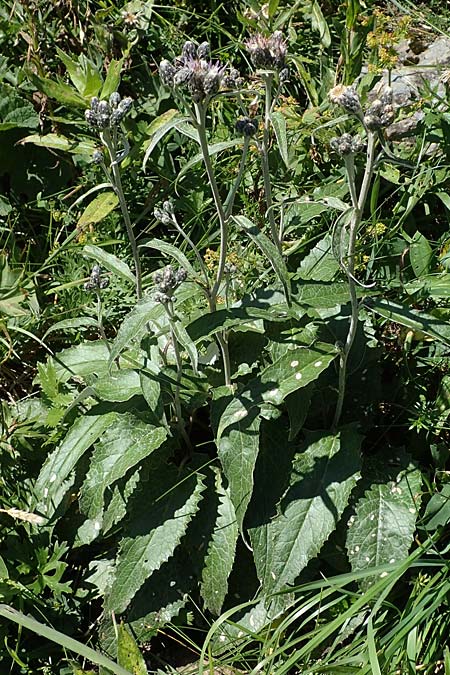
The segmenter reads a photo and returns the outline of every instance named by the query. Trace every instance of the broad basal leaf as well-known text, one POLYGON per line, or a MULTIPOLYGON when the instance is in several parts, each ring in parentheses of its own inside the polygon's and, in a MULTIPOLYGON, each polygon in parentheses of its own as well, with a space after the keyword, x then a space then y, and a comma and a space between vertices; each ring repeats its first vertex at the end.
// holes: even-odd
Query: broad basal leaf
POLYGON ((135 395, 142 395, 141 380, 139 373, 131 369, 122 369, 110 375, 97 379, 92 387, 94 393, 102 400, 113 402, 122 402, 127 401, 135 395))
MULTIPOLYGON (((354 515, 349 520, 346 546, 349 559, 353 570, 357 571, 385 564, 393 564, 406 558, 413 539, 420 500, 421 482, 421 472, 410 464, 405 453, 398 453, 401 468, 396 472, 384 470, 382 465, 371 466, 369 475, 375 478, 376 468, 378 469, 377 482, 372 485, 357 502, 354 515), (384 474, 385 482, 381 482, 384 474)), ((372 583, 374 579, 368 578, 361 582, 364 587, 372 583)))
POLYGON ((65 482, 81 457, 101 435, 114 421, 117 413, 112 412, 95 415, 95 407, 91 412, 77 419, 57 449, 50 454, 42 468, 35 485, 35 494, 42 511, 49 517, 53 514, 61 502, 69 486, 65 482))
POLYGON ((206 608, 215 614, 220 614, 228 589, 228 578, 234 563, 236 544, 239 531, 234 507, 230 497, 230 489, 223 488, 220 471, 216 468, 216 489, 219 496, 218 512, 214 531, 210 542, 205 560, 200 591, 206 608))
POLYGON ((264 551, 254 551, 254 556, 265 555, 267 559, 265 574, 262 584, 264 592, 273 592, 281 590, 293 582, 309 561, 317 555, 323 545, 335 528, 346 506, 359 474, 360 464, 359 452, 361 437, 353 428, 344 428, 337 435, 325 434, 320 436, 316 434, 302 453, 297 455, 294 461, 290 481, 290 486, 281 500, 277 516, 267 526, 267 535, 264 551))
POLYGON ((83 543, 87 543, 97 536, 102 526, 102 517, 105 490, 116 481, 124 476, 130 469, 138 464, 153 451, 161 446, 167 436, 167 431, 163 426, 155 427, 143 421, 131 413, 124 413, 117 416, 96 445, 92 455, 90 468, 81 489, 80 506, 81 510, 89 519, 78 534, 83 543))
POLYGON ((55 368, 58 378, 61 382, 65 382, 72 377, 82 378, 89 382, 95 381, 96 376, 100 377, 108 375, 110 371, 117 371, 117 366, 114 362, 109 368, 109 352, 106 344, 102 341, 97 341, 93 342, 85 342, 61 351, 54 357, 55 363, 55 368))
POLYGON ((192 474, 183 480, 175 469, 170 471, 170 465, 165 465, 161 478, 154 477, 156 484, 153 497, 147 492, 142 494, 140 501, 135 504, 135 520, 129 526, 130 534, 121 543, 116 566, 116 575, 105 603, 105 611, 107 615, 112 611, 122 613, 128 606, 135 595, 150 575, 161 567, 173 554, 185 532, 189 523, 198 509, 204 487, 201 473, 192 474), (171 487, 168 487, 168 478, 172 479, 171 487))

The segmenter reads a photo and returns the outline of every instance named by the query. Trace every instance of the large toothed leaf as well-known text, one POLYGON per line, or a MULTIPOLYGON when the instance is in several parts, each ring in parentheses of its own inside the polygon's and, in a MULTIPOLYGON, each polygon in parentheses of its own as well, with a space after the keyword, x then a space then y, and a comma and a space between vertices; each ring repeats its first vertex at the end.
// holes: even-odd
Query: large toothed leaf
POLYGON ((242 421, 252 411, 259 408, 262 403, 269 403, 275 405, 282 403, 286 396, 316 380, 336 357, 337 351, 334 345, 317 342, 313 347, 309 348, 304 347, 292 349, 285 353, 264 369, 259 377, 252 380, 244 391, 234 397, 222 414, 217 432, 217 438, 220 439, 226 429, 231 425, 242 421))
POLYGON ((107 488, 121 478, 133 467, 137 465, 151 453, 162 445, 167 436, 167 431, 163 426, 156 427, 141 420, 132 413, 125 413, 118 416, 105 432, 97 444, 92 455, 90 468, 81 489, 80 507, 82 512, 89 518, 79 530, 79 537, 82 543, 88 543, 96 537, 101 529, 104 504, 104 496, 107 488))
POLYGON ((269 421, 262 420, 260 439, 260 448, 254 472, 254 478, 257 488, 254 492, 247 511, 246 524, 250 538, 258 577, 261 581, 270 575, 270 563, 268 553, 270 546, 270 523, 277 514, 277 505, 288 486, 292 468, 292 461, 297 447, 288 439, 289 429, 287 425, 282 419, 269 421))
POLYGON ((50 454, 42 468, 35 486, 36 498, 44 513, 49 517, 53 514, 61 502, 69 486, 65 482, 75 467, 79 459, 114 421, 117 414, 113 412, 95 415, 95 407, 90 413, 79 418, 70 429, 58 448, 50 454))
MULTIPOLYGON (((259 434, 260 418, 255 408, 250 415, 245 414, 242 419, 235 419, 217 439, 218 454, 226 477, 228 481, 230 497, 235 509, 238 526, 241 528, 248 503, 252 495, 254 482, 253 475, 255 465, 259 450, 259 434)), ((220 412, 228 404, 227 409, 233 402, 228 403, 231 397, 225 395, 213 403, 212 410, 212 424, 215 429, 222 424, 223 413, 220 412)), ((224 387, 224 394, 230 393, 228 388, 224 387)))
MULTIPOLYGON (((421 472, 411 464, 409 456, 403 452, 396 452, 397 466, 386 467, 385 463, 368 463, 368 470, 364 473, 375 481, 357 502, 354 515, 349 520, 346 545, 349 559, 353 570, 358 571, 385 564, 393 564, 406 558, 413 540, 420 501, 421 483, 421 472)), ((360 583, 365 587, 373 583, 373 579, 367 578, 360 583)))
POLYGON ((234 506, 230 496, 230 490, 223 487, 220 471, 216 469, 216 488, 219 498, 218 512, 215 527, 205 560, 201 588, 201 595, 205 603, 205 607, 215 614, 220 614, 228 589, 228 579, 234 562, 237 539, 239 532, 234 506))
POLYGON ((360 464, 359 452, 361 437, 353 428, 345 428, 335 435, 326 434, 316 437, 308 443, 304 451, 296 456, 290 480, 290 485, 280 503, 277 516, 269 523, 264 554, 267 559, 263 589, 267 592, 279 591, 292 583, 312 558, 316 556, 324 543, 333 531, 346 506, 359 474, 360 464))
POLYGON ((117 561, 115 578, 105 603, 105 613, 113 612, 122 613, 149 576, 170 559, 184 534, 189 523, 197 511, 204 487, 201 473, 192 474, 183 480, 174 467, 173 472, 167 464, 162 475, 154 477, 153 495, 150 488, 142 491, 139 501, 134 504, 135 518, 129 527, 129 536, 122 540, 117 561))

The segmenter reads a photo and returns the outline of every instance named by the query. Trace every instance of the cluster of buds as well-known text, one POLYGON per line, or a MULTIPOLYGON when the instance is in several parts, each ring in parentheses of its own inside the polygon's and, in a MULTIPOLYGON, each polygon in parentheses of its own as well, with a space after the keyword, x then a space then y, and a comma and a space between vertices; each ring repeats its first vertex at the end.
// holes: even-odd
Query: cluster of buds
POLYGON ((259 127, 258 121, 253 118, 245 117, 238 120, 235 125, 235 128, 238 133, 248 137, 254 136, 257 132, 259 127))
POLYGON ((173 224, 174 220, 174 210, 172 202, 167 200, 168 201, 164 201, 161 208, 156 207, 154 210, 154 215, 156 219, 160 221, 164 225, 169 225, 173 224))
POLYGON ((162 82, 175 90, 179 88, 188 92, 194 102, 201 102, 217 93, 224 82, 225 76, 225 67, 219 62, 213 63, 210 59, 210 46, 208 42, 204 42, 197 46, 192 41, 186 41, 183 47, 182 54, 171 62, 165 59, 160 63, 159 70, 162 82))
POLYGON ((246 41, 245 45, 249 54, 250 59, 254 67, 259 70, 276 70, 281 71, 284 69, 287 50, 287 44, 282 31, 276 31, 268 37, 259 33, 255 34, 246 41))
POLYGON ((106 277, 102 277, 101 273, 101 269, 99 265, 95 264, 92 268, 89 280, 84 285, 84 290, 89 292, 103 290, 109 286, 109 279, 106 277))
POLYGON ((185 269, 181 268, 174 270, 172 266, 169 265, 162 270, 155 272, 153 279, 157 289, 154 297, 156 302, 164 304, 171 302, 175 291, 187 277, 187 273, 185 269))
POLYGON ((342 157, 361 152, 364 148, 364 143, 359 135, 353 136, 349 133, 345 133, 339 137, 333 137, 330 141, 330 147, 338 154, 342 157))
POLYGON ((392 124, 395 118, 395 110, 393 104, 393 89, 386 85, 381 96, 373 101, 369 108, 365 111, 364 120, 365 126, 371 131, 387 127, 392 124))
POLYGON ((110 96, 108 101, 104 100, 100 101, 97 97, 92 97, 90 108, 85 111, 85 119, 92 128, 100 131, 119 126, 121 122, 131 108, 133 100, 129 97, 122 99, 118 92, 113 92, 110 96))
POLYGON ((347 112, 351 114, 360 115, 362 111, 359 95, 353 85, 349 86, 343 85, 338 85, 329 92, 329 97, 331 102, 341 106, 347 112))

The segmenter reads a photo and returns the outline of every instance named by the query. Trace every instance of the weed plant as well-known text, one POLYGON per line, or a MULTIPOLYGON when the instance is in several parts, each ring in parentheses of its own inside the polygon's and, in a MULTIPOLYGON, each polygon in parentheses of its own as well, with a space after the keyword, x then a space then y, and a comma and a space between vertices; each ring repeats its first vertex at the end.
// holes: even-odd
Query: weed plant
POLYGON ((21 193, 26 169, 5 164, 8 182, 0 202, 4 248, 0 258, 0 294, 3 391, 1 453, 0 615, 3 644, 0 663, 11 672, 92 673, 148 672, 139 648, 167 630, 194 649, 197 673, 222 665, 253 673, 449 673, 448 630, 448 441, 450 332, 448 326, 448 90, 423 91, 419 103, 399 110, 390 81, 395 59, 394 45, 416 26, 414 11, 400 19, 395 9, 349 0, 338 7, 314 1, 223 6, 157 5, 139 0, 121 6, 80 1, 72 6, 63 29, 60 10, 40 3, 5 3, 0 12, 6 56, 1 62, 3 95, 0 130, 12 152, 30 152, 31 184, 21 193), (423 115, 412 138, 392 141, 392 124, 420 106, 423 115), (27 43, 26 61, 16 41, 6 48, 11 35, 27 43), (84 660, 76 664, 60 647, 84 660), (33 632, 49 640, 44 648, 33 632))

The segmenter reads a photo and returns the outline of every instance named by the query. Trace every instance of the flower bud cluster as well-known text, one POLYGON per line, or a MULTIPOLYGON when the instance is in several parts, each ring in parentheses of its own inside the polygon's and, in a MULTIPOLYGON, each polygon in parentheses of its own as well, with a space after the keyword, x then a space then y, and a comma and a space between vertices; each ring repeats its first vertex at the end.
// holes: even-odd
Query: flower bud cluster
POLYGON ((251 62, 256 69, 263 70, 280 70, 284 69, 287 50, 287 44, 282 31, 276 31, 268 37, 258 33, 250 37, 245 43, 251 62))
POLYGON ((210 47, 208 42, 201 43, 198 47, 191 41, 186 41, 183 47, 182 54, 171 62, 166 59, 160 63, 159 70, 162 82, 175 90, 187 91, 192 98, 194 102, 201 102, 219 91, 224 81, 225 75, 225 67, 219 62, 211 62, 210 57, 210 47))
POLYGON ((345 111, 351 114, 357 114, 361 112, 361 104, 359 96, 353 85, 349 86, 343 85, 338 85, 329 92, 329 97, 331 102, 344 108, 345 111))
POLYGON ((102 277, 101 272, 101 267, 96 263, 92 268, 89 280, 84 285, 84 290, 89 292, 101 290, 107 288, 109 285, 109 279, 106 277, 102 277))
POLYGON ((364 143, 359 135, 353 136, 349 133, 345 133, 339 137, 333 137, 330 141, 330 146, 335 152, 341 156, 347 156, 351 154, 355 154, 361 152, 364 148, 364 143))
POLYGON ((393 104, 393 91, 391 87, 386 86, 381 96, 373 101, 369 108, 365 111, 364 122, 367 128, 372 131, 386 127, 393 123, 395 116, 395 110, 393 104))
POLYGON ((154 215, 156 219, 160 221, 164 225, 169 225, 173 224, 174 220, 174 210, 172 202, 167 200, 168 201, 163 202, 162 208, 155 207, 154 211, 154 215))
POLYGON ((258 121, 253 118, 245 117, 238 120, 235 125, 235 128, 237 132, 245 136, 250 137, 256 134, 258 130, 259 126, 258 121))
POLYGON ((90 108, 85 111, 85 119, 92 128, 100 131, 105 129, 117 127, 132 107, 132 99, 129 97, 122 99, 118 92, 114 92, 109 96, 109 101, 103 100, 100 101, 97 97, 92 97, 90 108))
POLYGON ((174 270, 172 266, 170 265, 161 270, 154 273, 153 278, 157 291, 154 296, 156 301, 165 304, 169 303, 172 299, 174 292, 187 277, 187 271, 183 268, 178 268, 178 270, 174 270))

